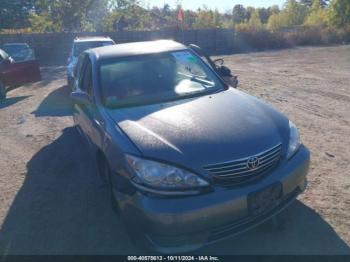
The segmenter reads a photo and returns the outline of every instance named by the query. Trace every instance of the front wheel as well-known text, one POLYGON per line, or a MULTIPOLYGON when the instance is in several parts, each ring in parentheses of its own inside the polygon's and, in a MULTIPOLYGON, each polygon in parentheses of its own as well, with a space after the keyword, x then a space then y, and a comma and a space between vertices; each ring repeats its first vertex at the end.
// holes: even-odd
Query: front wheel
POLYGON ((0 83, 0 100, 2 100, 6 98, 6 89, 4 84, 1 80, 0 83))
POLYGON ((112 172, 105 157, 103 155, 99 154, 98 154, 97 158, 97 162, 98 168, 99 178, 104 185, 105 183, 108 187, 109 192, 111 201, 112 207, 115 212, 117 212, 119 211, 119 207, 117 202, 115 198, 114 197, 112 180, 111 178, 112 172))

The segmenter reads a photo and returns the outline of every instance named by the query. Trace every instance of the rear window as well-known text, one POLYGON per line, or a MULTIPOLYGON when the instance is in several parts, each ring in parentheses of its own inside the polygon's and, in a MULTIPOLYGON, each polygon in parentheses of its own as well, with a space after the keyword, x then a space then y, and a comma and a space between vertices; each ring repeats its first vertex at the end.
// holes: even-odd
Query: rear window
POLYGON ((27 50, 30 48, 27 45, 23 44, 17 44, 13 45, 4 45, 3 47, 4 51, 10 54, 14 54, 24 51, 22 50, 27 50))
POLYGON ((16 61, 25 61, 34 59, 34 54, 32 48, 31 50, 27 44, 9 44, 3 46, 3 50, 16 61))
POLYGON ((74 44, 73 51, 73 55, 74 57, 78 57, 81 53, 88 49, 100 47, 105 46, 114 45, 114 42, 112 41, 88 41, 84 42, 78 42, 74 44))

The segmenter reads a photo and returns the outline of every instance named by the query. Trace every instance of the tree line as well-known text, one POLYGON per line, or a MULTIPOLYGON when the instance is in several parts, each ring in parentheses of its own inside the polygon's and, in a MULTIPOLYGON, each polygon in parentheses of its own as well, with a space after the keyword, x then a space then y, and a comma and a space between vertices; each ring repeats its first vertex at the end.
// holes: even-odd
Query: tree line
MULTIPOLYGON (((120 30, 159 30, 165 28, 178 28, 180 23, 176 20, 178 8, 172 8, 167 3, 163 7, 149 6, 144 6, 137 0, 6 0, 1 0, 0 7, 0 30, 4 32, 63 32, 106 32, 120 30)), ((350 26, 350 0, 287 0, 282 8, 275 6, 264 8, 245 7, 241 5, 236 5, 230 10, 223 13, 217 10, 212 10, 204 6, 195 10, 184 10, 184 21, 183 26, 187 29, 216 28, 230 28, 234 27, 238 30, 261 29, 272 31, 297 26, 307 26, 345 28, 350 26)))

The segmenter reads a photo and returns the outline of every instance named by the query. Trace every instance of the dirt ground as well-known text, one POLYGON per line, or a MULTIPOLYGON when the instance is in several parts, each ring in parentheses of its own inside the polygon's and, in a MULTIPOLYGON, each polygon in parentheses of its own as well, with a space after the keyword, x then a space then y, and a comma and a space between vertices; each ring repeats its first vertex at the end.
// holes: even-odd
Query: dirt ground
MULTIPOLYGON (((143 252, 132 245, 118 216, 112 210, 108 196, 108 189, 97 178, 93 160, 73 126, 69 96, 69 90, 66 86, 64 66, 42 68, 43 82, 22 87, 8 92, 8 99, 0 104, 0 254, 134 254, 143 252)), ((204 248, 196 253, 217 254, 350 254, 350 60, 350 46, 299 48, 280 51, 240 54, 225 57, 226 63, 239 77, 239 89, 259 97, 270 103, 283 112, 300 128, 303 143, 312 151, 312 162, 309 174, 309 189, 280 216, 283 225, 277 228, 268 222, 252 230, 230 239, 204 248)))

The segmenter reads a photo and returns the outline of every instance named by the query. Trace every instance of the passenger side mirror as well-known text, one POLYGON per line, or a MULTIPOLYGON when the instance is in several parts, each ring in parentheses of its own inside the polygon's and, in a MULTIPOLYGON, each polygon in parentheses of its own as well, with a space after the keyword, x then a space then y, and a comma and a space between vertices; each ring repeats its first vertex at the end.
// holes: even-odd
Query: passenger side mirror
POLYGON ((79 91, 73 91, 70 96, 74 103, 85 105, 90 105, 92 104, 90 98, 86 93, 79 91))
POLYGON ((218 67, 217 70, 220 76, 224 77, 228 77, 232 76, 231 74, 231 70, 227 67, 222 65, 218 67))
POLYGON ((219 67, 223 66, 224 62, 224 59, 220 58, 213 61, 213 62, 217 68, 221 68, 219 67))
POLYGON ((217 70, 218 73, 222 78, 226 84, 234 88, 237 88, 238 84, 238 81, 237 76, 233 75, 232 74, 231 70, 227 67, 222 65, 223 66, 218 67, 217 70))

